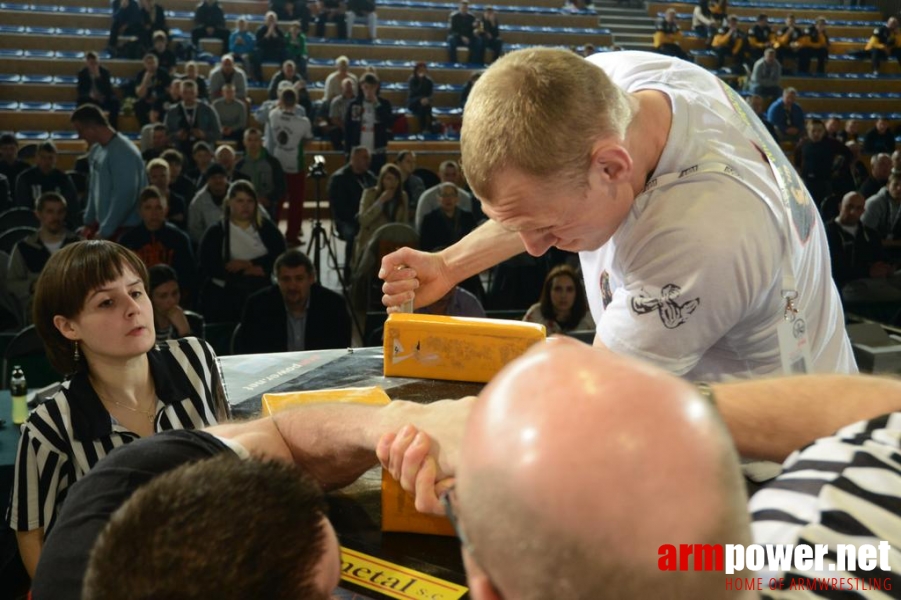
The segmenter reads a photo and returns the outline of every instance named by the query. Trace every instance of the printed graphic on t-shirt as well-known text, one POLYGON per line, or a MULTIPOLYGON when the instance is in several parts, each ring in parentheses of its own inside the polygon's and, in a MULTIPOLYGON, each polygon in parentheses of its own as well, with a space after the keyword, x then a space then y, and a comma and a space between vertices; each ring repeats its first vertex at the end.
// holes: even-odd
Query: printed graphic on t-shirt
POLYGON ((695 312, 701 303, 699 297, 680 304, 676 301, 682 294, 681 287, 671 283, 664 286, 661 290, 659 297, 651 297, 642 289, 638 296, 631 299, 631 309, 638 315, 643 315, 656 311, 666 329, 675 329, 688 321, 689 316, 695 312))
POLYGON ((609 273, 605 269, 600 276, 600 285, 601 297, 605 311, 613 299, 613 295, 611 290, 609 273))

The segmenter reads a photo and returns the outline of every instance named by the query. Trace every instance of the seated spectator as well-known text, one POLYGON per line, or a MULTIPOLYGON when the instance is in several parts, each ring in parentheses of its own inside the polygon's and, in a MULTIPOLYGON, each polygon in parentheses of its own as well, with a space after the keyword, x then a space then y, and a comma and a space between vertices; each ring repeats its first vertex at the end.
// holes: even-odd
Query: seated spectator
POLYGON ((354 80, 349 77, 342 81, 342 93, 332 98, 329 105, 327 124, 320 126, 324 133, 330 140, 334 149, 339 150, 344 150, 345 123, 344 120, 348 105, 356 98, 354 80))
POLYGON ((561 333, 580 330, 595 330, 595 324, 589 311, 586 294, 580 277, 574 269, 567 264, 555 266, 548 274, 545 279, 539 302, 530 307, 523 318, 524 321, 543 324, 546 328, 548 334, 561 333))
POLYGON ((730 16, 726 24, 722 26, 714 37, 711 46, 717 56, 716 68, 720 69, 724 67, 726 59, 730 57, 733 62, 732 73, 741 73, 745 67, 746 55, 746 34, 740 29, 737 17, 730 16))
MULTIPOLYGON (((233 55, 234 59, 241 62, 244 66, 245 70, 250 73, 254 81, 259 82, 263 81, 263 77, 260 59, 256 47, 256 36, 247 30, 247 21, 245 17, 239 17, 236 21, 236 29, 231 33, 229 43, 229 52, 233 55)), ((212 73, 210 78, 211 92, 211 97, 216 98, 214 82, 212 73)), ((246 97, 246 92, 239 97, 246 97)))
POLYGON ((56 192, 64 197, 68 206, 72 207, 73 212, 67 224, 76 229, 79 224, 75 222, 79 212, 79 204, 77 191, 70 177, 64 172, 56 168, 58 153, 56 146, 51 142, 43 142, 38 145, 35 166, 23 171, 16 180, 14 205, 33 209, 37 200, 46 192, 56 192))
POLYGON ((413 310, 417 314, 425 314, 458 317, 486 318, 486 313, 480 301, 474 294, 457 285, 441 298, 432 304, 413 310))
POLYGON ((32 323, 32 306, 36 282, 51 255, 64 246, 79 241, 78 237, 66 228, 67 201, 60 193, 50 191, 43 194, 32 204, 39 223, 38 229, 15 244, 10 255, 7 272, 7 290, 14 298, 21 311, 18 321, 24 325, 32 323))
POLYGON ((901 174, 901 150, 895 150, 891 156, 892 168, 892 172, 901 174))
POLYGON ((344 272, 345 280, 349 280, 355 254, 355 240, 360 228, 357 220, 363 191, 376 185, 378 179, 369 171, 370 161, 370 153, 365 147, 359 146, 351 149, 349 162, 330 175, 327 189, 330 211, 334 222, 338 237, 345 242, 344 272))
POLYGON ((337 39, 347 39, 347 27, 344 2, 341 0, 318 0, 319 11, 316 20, 315 35, 320 38, 325 38, 325 26, 327 22, 335 22, 337 31, 337 39))
POLYGON ((283 31, 279 28, 275 12, 270 11, 265 14, 265 23, 256 31, 256 43, 258 58, 259 62, 273 62, 282 63, 285 59, 286 50, 285 47, 285 37, 283 31))
POLYGON ((779 135, 774 126, 769 120, 766 113, 765 106, 765 102, 763 97, 754 93, 747 99, 755 114, 760 120, 774 139, 779 139, 779 135))
POLYGON ((775 49, 776 41, 776 36, 768 22, 768 18, 766 14, 759 14, 755 25, 749 30, 747 38, 749 47, 748 51, 750 62, 755 63, 763 57, 766 49, 775 49))
POLYGON ((653 39, 653 46, 657 52, 666 55, 693 62, 690 57, 681 46, 683 35, 676 20, 676 10, 673 8, 668 8, 664 16, 659 18, 656 23, 653 39))
POLYGON ((470 77, 467 81, 461 93, 460 108, 465 108, 466 103, 473 86, 477 80, 481 77, 483 71, 475 71, 471 73, 470 77))
POLYGON ((872 62, 873 75, 879 75, 882 61, 891 58, 897 59, 900 66, 901 64, 901 31, 899 31, 899 23, 897 17, 893 16, 888 18, 886 24, 875 28, 865 47, 865 51, 870 53, 872 62))
POLYGON ((306 0, 269 0, 269 10, 275 12, 279 21, 288 22, 298 20, 301 24, 301 29, 305 34, 308 30, 312 19, 310 10, 307 4, 306 0))
POLYGON ((204 183, 208 167, 213 163, 213 149, 207 142, 199 141, 194 144, 191 153, 192 165, 185 171, 185 175, 192 183, 196 189, 201 187, 204 183))
POLYGON ((413 73, 408 80, 408 91, 407 108, 418 118, 420 132, 432 132, 433 128, 432 106, 433 102, 434 83, 427 73, 427 65, 423 62, 418 62, 414 67, 413 73))
POLYGON ((695 7, 692 14, 692 29, 700 38, 706 42, 707 47, 709 47, 713 37, 719 26, 719 24, 710 11, 708 2, 699 2, 695 7))
POLYGON ((204 234, 208 228, 222 220, 223 216, 223 207, 229 188, 226 168, 216 163, 212 163, 206 170, 206 184, 198 190, 196 195, 189 204, 188 231, 192 241, 196 244, 200 244, 204 234))
POLYGON ((282 82, 288 82, 292 84, 302 79, 297 73, 296 66, 292 60, 287 60, 282 63, 281 69, 274 74, 270 81, 268 91, 268 96, 270 100, 275 100, 280 97, 279 86, 282 82))
POLYGON ((151 128, 151 146, 141 154, 143 160, 147 162, 160 157, 166 150, 170 148, 168 132, 165 125, 161 123, 152 124, 147 126, 151 128))
POLYGON ((825 126, 821 119, 814 118, 807 121, 807 138, 802 140, 795 148, 794 155, 794 164, 812 197, 818 205, 834 191, 834 180, 842 168, 850 164, 852 157, 850 152, 844 144, 825 135, 825 126))
MULTIPOLYGON (((182 79, 175 78, 170 81, 165 93, 156 100, 151 108, 150 117, 150 124, 162 123, 169 109, 181 102, 182 98, 181 90, 182 86, 182 79)), ((144 127, 150 126, 146 124, 144 127)))
POLYGON ((353 29, 356 19, 362 19, 366 21, 367 33, 369 41, 377 39, 377 21, 376 4, 375 0, 348 0, 347 5, 347 11, 345 12, 347 32, 349 37, 353 38, 353 29))
POLYGON ((779 134, 779 139, 797 142, 804 133, 805 121, 804 111, 796 101, 797 97, 797 90, 791 86, 783 90, 782 97, 771 104, 767 112, 767 117, 779 134))
POLYGON ((165 124, 172 144, 183 152, 191 150, 196 142, 203 141, 213 145, 221 138, 221 128, 218 116, 215 110, 207 104, 197 101, 196 84, 190 80, 185 80, 182 84, 182 102, 170 108, 165 117, 165 124))
MULTIPOLYGON (((459 184, 459 168, 456 162, 448 160, 441 163, 438 172, 440 183, 424 191, 421 195, 417 204, 414 223, 417 231, 421 230, 422 223, 426 215, 440 207, 440 189, 442 184, 446 183, 459 184)), ((471 195, 467 192, 461 189, 458 198, 458 205, 461 210, 473 213, 473 203, 471 195)))
POLYGON ((246 73, 235 65, 234 57, 230 54, 222 55, 220 65, 213 69, 210 74, 209 87, 210 98, 214 101, 222 98, 223 94, 222 89, 224 85, 231 84, 234 88, 235 96, 238 100, 243 102, 248 96, 246 73))
POLYGON ((838 133, 837 138, 842 142, 847 143, 851 141, 858 142, 862 142, 859 133, 859 122, 855 119, 852 118, 845 122, 843 130, 838 133))
POLYGON ((863 215, 860 220, 864 225, 876 231, 889 260, 897 263, 901 257, 901 175, 893 174, 889 176, 888 184, 873 196, 867 198, 863 215))
POLYGON ((205 38, 215 38, 221 41, 220 55, 228 52, 230 34, 226 26, 225 15, 217 0, 202 0, 196 8, 194 16, 194 28, 191 32, 191 40, 195 48, 200 49, 200 39, 205 38))
POLYGON ((785 26, 780 29, 776 37, 777 59, 783 66, 784 73, 794 73, 786 68, 786 60, 798 58, 801 45, 801 39, 804 35, 804 31, 796 22, 795 15, 789 14, 785 20, 785 26))
POLYGON ((825 124, 827 137, 841 141, 840 135, 843 130, 842 120, 837 117, 830 117, 825 124))
POLYGON ((134 113, 141 126, 149 124, 151 110, 159 99, 163 98, 170 83, 171 78, 167 72, 159 68, 158 58, 153 54, 146 54, 143 59, 143 68, 137 75, 134 81, 134 91, 136 100, 133 104, 134 113))
POLYGON ((420 249, 431 252, 454 244, 474 230, 477 222, 471 212, 461 210, 458 206, 461 190, 455 185, 450 182, 439 184, 439 207, 424 216, 420 230, 420 249))
POLYGON ((221 127, 222 139, 233 141, 241 143, 243 139, 243 133, 247 123, 247 108, 243 102, 236 98, 236 89, 234 85, 229 83, 222 86, 223 96, 213 102, 213 108, 218 116, 221 127))
POLYGON ((149 281, 148 295, 152 304, 154 319, 154 325, 157 343, 162 343, 166 341, 194 336, 203 336, 203 331, 193 331, 184 310, 181 305, 181 290, 177 274, 174 269, 165 264, 158 264, 148 269, 149 281))
POLYGON ((817 58, 817 74, 824 74, 829 52, 829 39, 826 30, 826 19, 823 17, 818 17, 813 25, 808 27, 798 42, 799 46, 798 53, 798 69, 799 73, 806 74, 810 72, 810 63, 813 58, 817 58))
POLYGON ((414 173, 416 169, 416 156, 414 152, 410 150, 402 150, 397 155, 395 162, 401 172, 403 180, 403 189, 407 194, 410 204, 410 214, 415 214, 416 208, 420 197, 425 190, 424 184, 423 180, 414 173))
POLYGON ((0 137, 0 174, 4 175, 8 180, 11 193, 15 188, 15 184, 18 177, 22 172, 33 167, 27 162, 18 158, 19 145, 15 135, 11 133, 3 133, 0 137))
MULTIPOLYGON (((835 193, 842 196, 850 191, 858 191, 864 184, 869 175, 869 171, 866 165, 861 160, 861 149, 860 144, 852 141, 844 144, 850 154, 849 162, 839 170, 838 177, 834 182, 833 188, 835 193)), ((825 219, 825 213, 823 213, 825 219)))
MULTIPOLYGON (((155 46, 155 39, 158 32, 164 33, 168 45, 169 28, 166 20, 165 9, 154 0, 140 0, 141 30, 140 39, 144 48, 150 48, 155 46)), ((161 58, 161 67, 165 64, 161 58)))
POLYGON ((110 55, 114 57, 118 55, 118 39, 120 35, 133 36, 140 38, 142 34, 142 20, 140 7, 137 0, 114 0, 112 7, 113 14, 108 43, 108 50, 110 55))
POLYGON ((252 293, 268 286, 275 259, 285 251, 285 239, 272 221, 264 218, 258 206, 256 192, 248 181, 237 181, 229 187, 222 217, 208 227, 203 235, 199 251, 203 285, 201 296, 202 313, 208 322, 235 322, 239 320, 246 298, 252 293))
POLYGON ((878 232, 861 223, 861 217, 865 208, 865 199, 860 193, 852 191, 847 193, 842 199, 839 216, 825 224, 830 253, 833 278, 844 302, 901 302, 901 277, 896 276, 894 267, 886 261, 878 232))
POLYGON ((754 94, 767 97, 778 97, 782 95, 781 81, 782 71, 782 67, 776 59, 776 51, 772 48, 767 48, 764 52, 762 57, 756 61, 752 70, 750 81, 750 91, 754 94))
POLYGON ((170 179, 171 167, 165 158, 157 158, 148 162, 146 168, 149 185, 155 186, 160 193, 167 207, 166 219, 173 224, 183 230, 187 230, 187 204, 188 200, 170 185, 170 179))
POLYGON ((360 202, 360 208, 357 218, 359 229, 355 245, 355 253, 354 266, 358 265, 374 232, 380 227, 389 223, 410 223, 409 212, 409 202, 401 184, 402 177, 399 169, 394 164, 386 164, 381 168, 376 186, 364 190, 360 202))
POLYGON ((236 165, 237 159, 236 153, 232 147, 226 144, 222 144, 217 147, 214 156, 215 163, 219 164, 225 168, 227 177, 230 182, 234 180, 234 170, 236 165))
POLYGON ((326 77, 323 101, 325 105, 330 106, 331 100, 337 96, 341 96, 344 92, 344 80, 349 78, 352 82, 353 90, 353 96, 356 97, 359 92, 357 76, 349 71, 349 59, 345 56, 340 56, 335 60, 336 70, 326 77))
POLYGON ((89 50, 85 55, 86 66, 81 69, 78 74, 76 105, 92 103, 107 111, 110 124, 114 129, 118 127, 118 116, 120 108, 120 103, 112 87, 112 80, 110 71, 101 65, 97 53, 89 50))
POLYGON ((263 353, 341 348, 349 347, 351 342, 351 323, 344 298, 318 283, 314 266, 308 257, 300 249, 291 249, 280 255, 275 261, 272 274, 276 284, 252 294, 246 301, 241 319, 241 330, 236 342, 236 351, 240 353, 263 353))
POLYGON ((500 26, 494 7, 486 6, 476 28, 475 32, 482 40, 484 50, 491 50, 493 54, 491 62, 496 61, 503 53, 503 40, 500 35, 500 26))
POLYGON ((361 95, 349 103, 345 115, 345 138, 344 143, 345 151, 359 145, 364 145, 371 151, 371 170, 380 169, 387 159, 387 148, 394 122, 391 104, 388 100, 378 95, 380 85, 378 77, 371 73, 366 73, 360 81, 361 95))
POLYGON ((308 54, 306 38, 304 33, 301 29, 301 25, 299 21, 294 21, 290 24, 288 32, 285 35, 285 44, 286 58, 295 62, 299 74, 304 80, 308 80, 307 63, 308 54))
POLYGON ((245 150, 243 157, 235 166, 235 179, 245 179, 251 182, 257 192, 258 201, 270 215, 274 214, 285 195, 286 189, 285 175, 280 162, 271 156, 263 146, 261 132, 255 128, 245 130, 243 139, 245 150))
POLYGON ((183 83, 189 81, 195 82, 197 91, 197 98, 205 101, 209 100, 209 87, 205 78, 199 72, 197 63, 194 61, 189 61, 185 63, 185 73, 179 77, 183 83))
POLYGON ((484 51, 483 40, 475 34, 475 16, 468 12, 468 0, 462 0, 459 5, 459 9, 451 14, 449 20, 449 30, 447 39, 448 51, 448 62, 457 63, 457 48, 462 45, 469 48, 469 56, 468 63, 479 64, 484 64, 484 51))
MULTIPOLYGON (((164 152, 160 158, 164 160, 169 166, 169 186, 170 194, 169 198, 170 212, 170 220, 173 219, 172 210, 174 207, 173 195, 180 196, 185 202, 185 207, 194 196, 196 192, 196 185, 183 172, 184 166, 184 159, 182 154, 177 150, 171 149, 164 152)), ((186 227, 186 219, 184 223, 175 223, 184 228, 186 227)), ((155 185, 160 185, 152 182, 155 185)))
POLYGON ((865 135, 863 141, 863 151, 868 154, 885 153, 891 154, 895 149, 896 142, 894 133, 890 129, 889 121, 883 117, 879 117, 876 122, 874 128, 870 129, 865 135))
POLYGON ((194 255, 190 240, 185 231, 166 221, 168 207, 166 198, 156 186, 151 185, 142 190, 138 199, 141 223, 124 234, 118 242, 136 253, 148 268, 158 265, 167 265, 176 271, 182 289, 195 290, 196 272, 194 255))
POLYGON ((889 178, 893 171, 891 158, 888 154, 882 153, 871 156, 870 161, 870 174, 858 189, 865 199, 875 195, 888 184, 889 178))
POLYGON ((177 62, 176 54, 169 48, 169 40, 166 32, 161 30, 153 32, 151 46, 149 52, 155 55, 158 60, 159 68, 167 72, 171 75, 174 73, 177 62))
POLYGON ((97 238, 116 241, 125 231, 141 222, 137 210, 137 198, 139 193, 147 184, 143 161, 136 146, 120 133, 112 129, 103 113, 96 106, 88 104, 77 108, 72 114, 70 121, 81 139, 85 140, 89 148, 86 162, 90 165, 89 183, 81 235, 88 239, 97 238))
MULTIPOLYGON (((14 207, 14 203, 13 200, 14 196, 12 188, 8 179, 5 175, 0 174, 0 213, 14 207)), ((0 265, 0 269, 2 269, 2 265, 0 265)))

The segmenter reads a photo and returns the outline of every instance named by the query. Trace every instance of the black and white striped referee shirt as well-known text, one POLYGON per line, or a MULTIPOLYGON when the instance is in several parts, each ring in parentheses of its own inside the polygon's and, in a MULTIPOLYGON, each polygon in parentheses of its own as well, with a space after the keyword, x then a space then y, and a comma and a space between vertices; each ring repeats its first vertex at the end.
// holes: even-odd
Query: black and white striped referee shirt
MULTIPOLYGON (((114 448, 131 442, 140 437, 114 422, 91 386, 85 372, 72 377, 55 396, 35 409, 23 426, 17 454, 15 478, 7 519, 11 528, 22 532, 44 527, 45 535, 50 529, 69 488, 114 448)), ((202 428, 227 419, 229 411, 216 356, 209 345, 195 338, 182 338, 161 343, 148 353, 149 363, 158 399, 154 431, 202 428)))
POLYGON ((820 439, 790 456, 784 464, 783 473, 749 500, 754 544, 825 544, 829 545, 823 572, 786 570, 782 572, 755 573, 766 584, 770 578, 785 578, 786 584, 807 580, 815 589, 787 589, 765 590, 764 597, 773 599, 828 598, 864 598, 876 600, 901 598, 901 413, 893 413, 878 418, 849 425, 830 437, 820 439), (891 545, 889 556, 890 572, 838 569, 836 548, 838 544, 869 544, 876 546, 883 539, 891 545), (818 582, 844 578, 844 589, 822 589, 818 582), (885 579, 889 579, 889 589, 885 588, 885 579), (873 588, 872 583, 884 589, 873 588))

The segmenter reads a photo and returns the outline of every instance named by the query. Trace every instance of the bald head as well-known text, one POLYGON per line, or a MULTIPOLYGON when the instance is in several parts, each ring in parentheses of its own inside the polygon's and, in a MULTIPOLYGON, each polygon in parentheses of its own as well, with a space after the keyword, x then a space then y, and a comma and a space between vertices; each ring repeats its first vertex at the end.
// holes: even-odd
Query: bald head
POLYGON ((717 598, 724 594, 721 574, 659 572, 657 565, 658 549, 663 544, 696 543, 748 543, 749 529, 744 489, 731 439, 713 410, 688 383, 639 362, 569 340, 560 340, 536 348, 501 372, 483 392, 468 422, 457 483, 461 525, 476 551, 468 560, 474 590, 479 588, 479 573, 485 573, 504 597, 525 598, 653 597, 656 589, 680 590, 679 598, 717 598))
POLYGON ((858 224, 865 208, 865 199, 863 195, 855 191, 847 193, 842 200, 840 208, 839 221, 842 225, 849 226, 853 226, 858 224))
POLYGON ((891 156, 886 153, 881 153, 874 155, 871 159, 871 173, 873 178, 878 181, 886 181, 891 173, 893 164, 891 156))

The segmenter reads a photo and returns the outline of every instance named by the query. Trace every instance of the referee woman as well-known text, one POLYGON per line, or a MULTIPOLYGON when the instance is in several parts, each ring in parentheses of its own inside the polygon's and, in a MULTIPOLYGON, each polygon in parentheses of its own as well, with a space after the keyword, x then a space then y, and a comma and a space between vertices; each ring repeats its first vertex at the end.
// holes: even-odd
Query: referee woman
POLYGON ((73 243, 52 255, 36 284, 33 312, 35 326, 44 343, 49 360, 58 372, 71 374, 60 390, 31 413, 23 426, 17 454, 14 487, 7 519, 16 534, 22 560, 30 575, 34 574, 45 536, 50 529, 69 488, 114 448, 163 430, 199 428, 226 420, 229 413, 216 358, 209 346, 193 337, 156 344, 152 306, 146 292, 148 281, 147 269, 137 255, 115 243, 97 240, 73 243))

